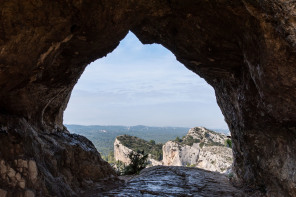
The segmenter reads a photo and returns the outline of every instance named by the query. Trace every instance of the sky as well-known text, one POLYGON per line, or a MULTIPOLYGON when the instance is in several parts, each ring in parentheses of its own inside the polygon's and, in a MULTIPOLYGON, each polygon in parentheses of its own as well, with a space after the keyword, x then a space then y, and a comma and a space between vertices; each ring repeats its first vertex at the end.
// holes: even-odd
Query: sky
POLYGON ((116 49, 105 57, 97 60, 89 64, 74 88, 66 110, 64 113, 64 124, 70 124, 93 125, 117 125, 132 126, 136 125, 157 126, 191 127, 202 126, 210 128, 228 129, 223 116, 217 104, 213 88, 208 84, 204 80, 181 64, 171 52, 159 44, 143 45, 131 31, 120 43, 116 49))

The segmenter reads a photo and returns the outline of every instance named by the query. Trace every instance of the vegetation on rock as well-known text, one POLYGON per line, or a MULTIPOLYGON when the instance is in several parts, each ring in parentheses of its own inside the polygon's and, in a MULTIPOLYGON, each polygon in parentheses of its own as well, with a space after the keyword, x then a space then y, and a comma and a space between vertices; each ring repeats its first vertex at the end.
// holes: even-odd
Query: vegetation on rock
POLYGON ((134 136, 124 135, 120 136, 118 136, 117 139, 125 146, 136 152, 143 151, 148 154, 150 154, 152 158, 157 160, 160 161, 161 161, 163 156, 162 149, 163 144, 159 143, 157 145, 154 140, 147 141, 134 136))
POLYGON ((232 148, 232 140, 231 139, 227 139, 226 141, 225 139, 225 146, 230 147, 228 148, 232 148))
MULTIPOLYGON (((201 149, 204 146, 225 146, 231 148, 231 139, 229 139, 225 140, 224 145, 223 143, 218 141, 215 141, 210 137, 214 135, 222 139, 226 137, 221 134, 211 130, 204 128, 205 130, 205 132, 195 130, 194 136, 190 135, 183 136, 181 139, 178 135, 174 141, 181 145, 186 145, 191 146, 195 143, 200 143, 199 145, 201 149)), ((194 129, 196 129, 195 127, 194 129)))
POLYGON ((143 151, 139 151, 137 152, 130 152, 128 156, 131 162, 131 163, 124 168, 124 173, 122 174, 126 175, 139 174, 140 171, 145 168, 148 164, 147 159, 148 161, 148 154, 144 154, 146 153, 143 151))

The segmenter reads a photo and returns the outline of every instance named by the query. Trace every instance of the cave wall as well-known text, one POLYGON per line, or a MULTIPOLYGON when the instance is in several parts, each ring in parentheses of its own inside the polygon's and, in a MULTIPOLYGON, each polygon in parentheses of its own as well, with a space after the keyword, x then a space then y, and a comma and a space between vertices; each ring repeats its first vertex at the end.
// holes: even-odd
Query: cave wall
MULTIPOLYGON (((40 155, 47 153, 42 141, 36 140, 36 145, 29 144, 19 147, 23 142, 23 136, 32 136, 36 134, 39 138, 49 138, 54 140, 56 135, 65 136, 60 138, 75 139, 63 126, 63 114, 73 88, 86 66, 91 62, 106 55, 114 50, 130 29, 144 44, 159 43, 174 53, 177 59, 188 68, 202 77, 214 87, 218 103, 232 134, 235 161, 234 166, 237 178, 237 183, 253 189, 258 189, 272 196, 296 196, 295 166, 296 103, 296 69, 295 65, 296 27, 296 2, 280 0, 261 0, 243 1, 217 0, 213 1, 201 0, 197 1, 191 0, 162 0, 158 1, 110 0, 93 1, 89 0, 57 1, 27 0, 4 0, 0 6, 0 118, 2 146, 0 156, 3 161, 12 164, 16 158, 36 160, 40 177, 49 177, 48 170, 56 177, 67 176, 60 168, 49 170, 50 166, 41 163, 46 162, 40 155), (13 155, 3 154, 9 150, 2 148, 6 145, 13 150, 13 155), (37 147, 41 147, 39 152, 31 151, 37 147), (14 138, 20 139, 16 142, 10 142, 14 138), (33 129, 22 129, 24 125, 33 129)), ((64 181, 75 194, 74 188, 82 183, 80 174, 75 174, 75 180, 64 181)), ((64 188, 57 188, 49 192, 47 187, 31 185, 32 191, 45 191, 51 194, 62 192, 64 188)), ((107 173, 98 177, 111 177, 112 171, 107 164, 99 163, 95 168, 108 168, 107 173)), ((69 145, 71 140, 59 140, 60 146, 69 151, 74 148, 69 145)), ((77 146, 94 147, 81 139, 77 146)), ((15 191, 19 187, 5 184, 5 188, 15 191)), ((99 152, 93 151, 92 155, 100 160, 99 152)), ((84 157, 76 156, 75 161, 83 161, 84 157)), ((9 181, 1 179, 1 185, 9 181)))

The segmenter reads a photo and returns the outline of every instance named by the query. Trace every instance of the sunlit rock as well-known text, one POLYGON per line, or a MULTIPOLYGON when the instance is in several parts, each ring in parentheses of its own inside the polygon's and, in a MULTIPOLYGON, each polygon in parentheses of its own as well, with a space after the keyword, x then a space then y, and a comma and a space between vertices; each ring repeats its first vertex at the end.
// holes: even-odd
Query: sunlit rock
POLYGON ((202 127, 197 127, 189 130, 188 134, 182 139, 180 139, 180 142, 174 141, 170 141, 166 143, 163 147, 163 164, 169 166, 185 166, 196 167, 211 171, 224 172, 231 168, 233 160, 232 152, 231 148, 227 147, 225 143, 229 138, 222 134, 211 131, 202 127))

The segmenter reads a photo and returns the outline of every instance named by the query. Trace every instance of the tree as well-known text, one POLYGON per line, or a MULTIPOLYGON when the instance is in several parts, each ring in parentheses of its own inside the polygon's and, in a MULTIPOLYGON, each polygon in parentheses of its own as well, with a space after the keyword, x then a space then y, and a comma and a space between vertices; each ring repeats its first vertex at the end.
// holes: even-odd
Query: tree
POLYGON ((155 140, 150 140, 149 143, 153 145, 155 145, 155 143, 156 145, 155 140))
POLYGON ((123 175, 125 170, 125 166, 126 167, 124 163, 121 161, 117 160, 112 166, 118 176, 123 175))
POLYGON ((182 142, 182 139, 181 139, 177 136, 175 140, 177 142, 182 142))
POLYGON ((114 155, 114 151, 110 151, 107 157, 107 162, 110 163, 115 163, 114 155))
POLYGON ((148 154, 145 154, 144 151, 140 151, 136 152, 132 151, 133 152, 130 152, 128 156, 131 162, 128 166, 125 167, 124 174, 128 175, 135 174, 139 174, 140 171, 145 168, 148 164, 147 160, 148 158, 148 154))
POLYGON ((226 141, 225 139, 225 146, 228 146, 226 147, 232 148, 232 143, 231 139, 227 139, 226 141))

